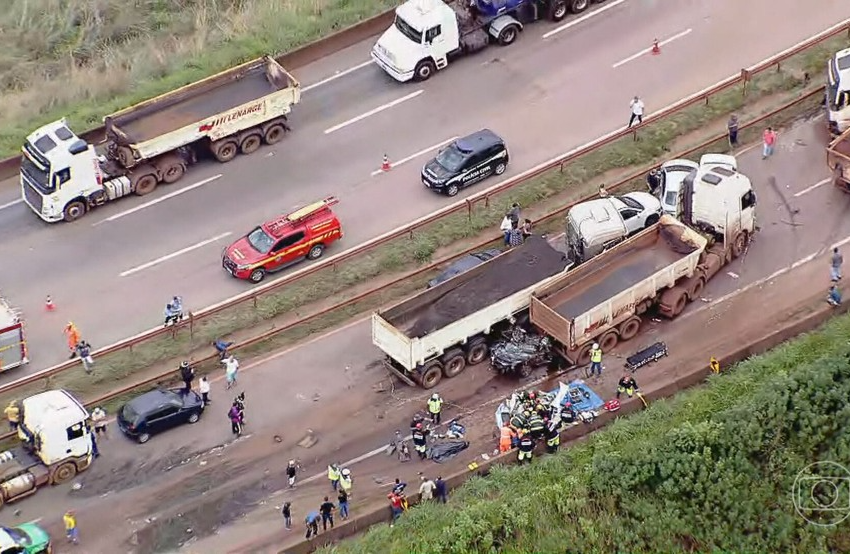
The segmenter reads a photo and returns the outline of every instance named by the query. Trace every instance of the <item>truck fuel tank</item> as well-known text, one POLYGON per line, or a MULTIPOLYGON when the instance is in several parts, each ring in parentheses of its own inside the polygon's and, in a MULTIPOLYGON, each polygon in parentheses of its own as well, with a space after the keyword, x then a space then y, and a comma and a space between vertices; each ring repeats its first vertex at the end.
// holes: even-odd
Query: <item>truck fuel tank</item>
POLYGON ((0 483, 0 489, 2 489, 4 499, 10 499, 21 496, 35 489, 37 485, 36 480, 33 474, 28 472, 4 482, 0 483))

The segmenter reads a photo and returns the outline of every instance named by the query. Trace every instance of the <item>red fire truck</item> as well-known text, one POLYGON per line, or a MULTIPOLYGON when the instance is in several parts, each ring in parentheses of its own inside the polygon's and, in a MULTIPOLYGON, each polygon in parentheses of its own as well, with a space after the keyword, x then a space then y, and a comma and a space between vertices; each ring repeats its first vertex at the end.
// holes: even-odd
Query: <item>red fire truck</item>
POLYGON ((26 345, 23 322, 19 312, 11 307, 6 300, 0 297, 0 373, 28 363, 27 349, 26 345))

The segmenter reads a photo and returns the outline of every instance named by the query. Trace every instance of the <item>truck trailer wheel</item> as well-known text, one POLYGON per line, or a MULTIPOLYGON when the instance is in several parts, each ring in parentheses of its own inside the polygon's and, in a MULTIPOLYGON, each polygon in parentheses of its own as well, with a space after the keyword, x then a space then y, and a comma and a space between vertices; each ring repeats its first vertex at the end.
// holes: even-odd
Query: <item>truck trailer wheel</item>
POLYGON ((583 12, 588 8, 590 4, 590 0, 570 0, 570 10, 573 14, 577 14, 583 12))
POLYGON ((675 286, 666 290, 661 296, 661 304, 666 306, 665 315, 671 319, 676 317, 683 312, 687 304, 687 292, 683 287, 675 286))
MULTIPOLYGON (((501 46, 508 46, 515 42, 518 36, 519 32, 519 27, 511 23, 501 30, 498 37, 498 41, 501 46)), ((574 0, 577 1, 587 1, 585 0, 574 0)))
POLYGON ((609 331, 600 338, 598 342, 603 353, 608 352, 616 347, 619 341, 618 335, 616 331, 609 331))
POLYGON ((466 361, 468 365, 476 365, 485 361, 489 352, 488 345, 485 338, 478 338, 480 339, 475 339, 468 344, 466 350, 466 361))
POLYGON ((627 341, 635 337, 639 332, 642 320, 637 316, 633 316, 621 324, 618 329, 619 330, 620 340, 627 341))
POLYGON ((443 375, 442 370, 442 364, 437 361, 432 361, 422 369, 420 377, 422 387, 426 389, 430 389, 436 386, 441 380, 443 375))
POLYGON ((81 217, 86 213, 86 205, 82 201, 76 200, 68 203, 63 210, 64 221, 69 222, 75 221, 81 217))
POLYGON ((139 196, 143 196, 149 194, 154 191, 158 184, 158 180, 156 176, 152 174, 145 174, 137 179, 134 189, 134 193, 139 196))
POLYGON ((238 153, 238 148, 236 142, 231 140, 224 140, 219 142, 215 142, 211 144, 210 148, 215 158, 221 163, 226 163, 234 159, 238 153))
POLYGON ((57 467, 53 472, 51 476, 51 484, 56 485, 64 483, 75 477, 77 472, 76 467, 72 462, 65 462, 57 467))
POLYGON ((274 124, 267 128, 264 134, 263 139, 267 145, 272 145, 277 143, 282 140, 286 131, 285 127, 281 124, 274 124))
POLYGON ((458 348, 453 348, 448 351, 442 356, 443 366, 443 376, 447 378, 451 378, 463 372, 466 366, 466 360, 462 350, 458 348))
POLYGON ((250 134, 242 139, 240 146, 240 150, 242 154, 248 155, 253 153, 259 149, 262 143, 262 137, 258 134, 250 134))
POLYGON ((558 22, 562 20, 566 17, 568 10, 566 0, 556 0, 551 3, 550 8, 550 19, 555 22, 558 22))
POLYGON ((586 366, 590 364, 590 362, 592 343, 589 343, 580 348, 574 359, 575 365, 580 366, 586 366))
POLYGON ((423 82, 429 79, 436 71, 436 64, 431 60, 422 60, 415 66, 413 79, 417 82, 423 82))

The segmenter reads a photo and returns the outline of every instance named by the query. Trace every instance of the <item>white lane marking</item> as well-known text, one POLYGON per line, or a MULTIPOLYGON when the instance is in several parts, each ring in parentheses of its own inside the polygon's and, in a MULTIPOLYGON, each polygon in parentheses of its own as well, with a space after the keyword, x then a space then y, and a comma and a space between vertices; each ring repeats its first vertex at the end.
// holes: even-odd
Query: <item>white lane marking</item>
POLYGON ((305 92, 328 83, 365 67, 373 64, 372 59, 345 70, 339 71, 327 78, 307 86, 301 88, 301 92, 305 92))
POLYGON ((16 205, 23 202, 23 199, 18 199, 13 201, 0 205, 0 210, 2 210, 16 205))
POLYGON ((164 201, 180 195, 200 187, 221 178, 223 174, 217 174, 194 184, 173 192, 130 209, 111 216, 105 219, 92 224, 92 226, 97 226, 103 223, 116 220, 137 212, 164 201))
POLYGON ((583 22, 612 8, 625 2, 627 0, 616 0, 600 8, 567 23, 555 29, 544 34, 542 38, 545 40, 554 35, 583 22))
POLYGON ((232 234, 232 232, 227 232, 208 239, 204 240, 182 249, 125 271, 119 274, 120 277, 125 277, 149 268, 174 258, 178 257, 191 251, 202 247, 222 239, 232 234))
MULTIPOLYGON (((391 167, 393 168, 399 166, 433 150, 437 149, 459 138, 458 136, 454 136, 437 144, 435 144, 419 151, 411 155, 394 162, 391 161, 391 167)), ((372 172, 371 175, 374 176, 384 173, 383 169, 379 169, 372 172)))
MULTIPOLYGON (((611 67, 615 69, 651 52, 652 50, 652 46, 650 46, 612 65, 611 67)), ((688 28, 688 29, 659 42, 659 47, 664 46, 674 41, 686 36, 692 32, 692 28, 688 28)))
POLYGON ((412 99, 418 96, 424 92, 424 88, 380 106, 337 125, 329 128, 324 131, 324 134, 329 134, 337 131, 357 122, 412 99))
POLYGON ((820 187, 831 182, 832 180, 831 178, 827 178, 820 181, 815 184, 804 189, 798 192, 793 195, 795 197, 799 197, 820 187))

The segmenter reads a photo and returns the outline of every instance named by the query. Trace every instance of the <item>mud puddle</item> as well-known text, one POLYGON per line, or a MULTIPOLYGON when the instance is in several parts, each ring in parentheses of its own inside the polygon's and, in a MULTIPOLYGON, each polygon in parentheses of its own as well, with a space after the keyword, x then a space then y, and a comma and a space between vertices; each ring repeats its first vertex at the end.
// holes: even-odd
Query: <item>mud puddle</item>
POLYGON ((74 492, 75 496, 85 498, 123 491, 139 486, 160 476, 171 469, 180 465, 182 461, 191 458, 198 454, 187 448, 180 448, 166 455, 152 459, 127 459, 114 464, 108 464, 100 465, 96 463, 79 478, 78 482, 82 487, 74 492))

